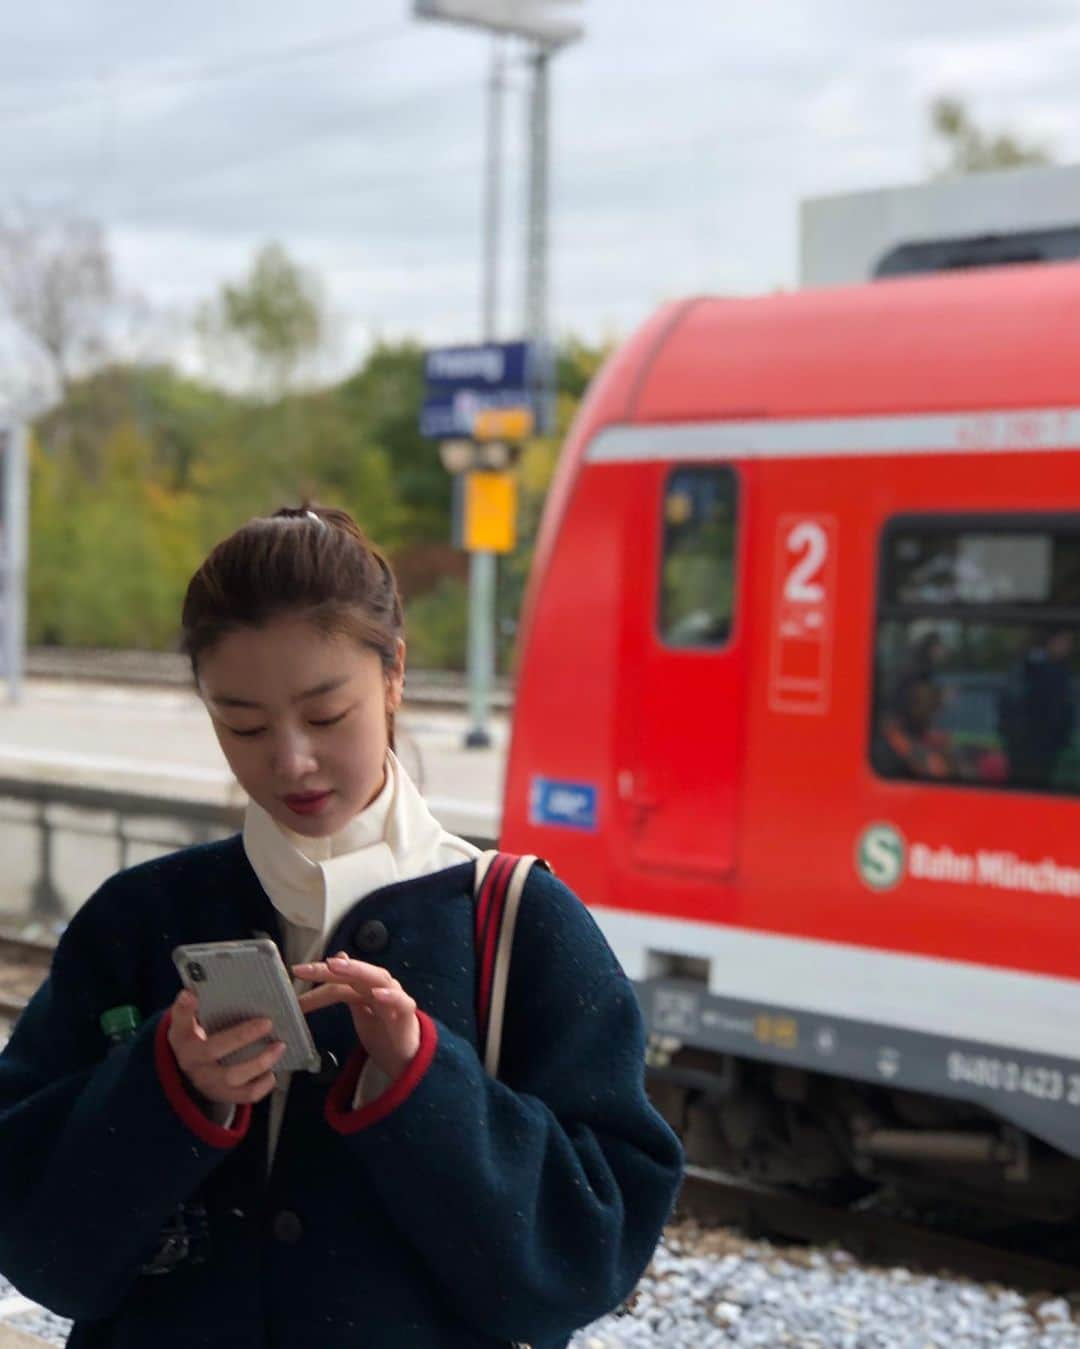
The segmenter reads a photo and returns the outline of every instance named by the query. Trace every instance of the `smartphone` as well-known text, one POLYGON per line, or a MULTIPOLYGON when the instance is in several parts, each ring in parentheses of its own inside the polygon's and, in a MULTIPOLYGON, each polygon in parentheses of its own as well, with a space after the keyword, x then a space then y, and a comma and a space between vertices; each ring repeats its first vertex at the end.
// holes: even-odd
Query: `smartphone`
POLYGON ((275 943, 267 937, 244 940, 182 945, 173 949, 172 958, 184 986, 198 996, 198 1020, 210 1034, 250 1019, 267 1017, 274 1027, 271 1034, 226 1056, 221 1062, 227 1067, 247 1060, 262 1052, 275 1038, 287 1046, 275 1068, 287 1071, 317 1071, 321 1060, 292 983, 275 943))

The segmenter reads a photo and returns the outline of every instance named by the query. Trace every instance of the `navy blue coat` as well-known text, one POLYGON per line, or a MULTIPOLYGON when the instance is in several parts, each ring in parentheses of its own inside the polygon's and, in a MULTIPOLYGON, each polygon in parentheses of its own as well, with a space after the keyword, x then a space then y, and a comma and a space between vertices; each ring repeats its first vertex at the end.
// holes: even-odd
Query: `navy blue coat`
POLYGON ((343 1065, 332 1085, 295 1074, 273 1168, 267 1176, 267 1102, 242 1110, 229 1131, 212 1124, 188 1098, 166 1039, 166 1010, 180 987, 169 953, 176 944, 279 933, 276 914, 236 837, 154 860, 111 877, 76 914, 59 943, 50 976, 21 1017, 0 1060, 0 1269, 23 1293, 77 1323, 68 1344, 83 1349, 443 1349, 526 1343, 552 1349, 627 1296, 649 1259, 681 1177, 680 1145, 643 1095, 643 1030, 634 992, 586 909, 560 881, 536 867, 528 878, 515 935, 499 1081, 486 1075, 476 1052, 472 863, 384 887, 348 912, 326 944, 384 964, 424 1011, 421 1050, 403 1078, 363 1111, 351 1110, 352 1088, 363 1062, 347 1008, 334 1005, 310 1016, 313 1035, 343 1065), (139 1274, 171 1212, 198 1189, 209 1212, 210 1258, 163 1275, 139 1274), (135 1003, 147 1018, 135 1039, 110 1053, 97 1021, 103 1009, 135 1003), (357 931, 373 918, 384 922, 389 940, 376 957, 360 950, 357 931))

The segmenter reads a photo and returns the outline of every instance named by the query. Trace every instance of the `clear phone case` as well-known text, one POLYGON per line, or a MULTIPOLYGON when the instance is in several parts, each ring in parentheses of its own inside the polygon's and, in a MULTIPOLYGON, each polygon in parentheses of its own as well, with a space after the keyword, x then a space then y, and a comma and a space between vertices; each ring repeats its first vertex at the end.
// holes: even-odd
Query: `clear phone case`
POLYGON ((198 1020, 210 1034, 246 1020, 267 1016, 273 1024, 273 1034, 227 1056, 220 1061, 227 1066, 246 1061, 261 1052, 274 1039, 283 1041, 287 1048, 275 1068, 288 1071, 316 1071, 321 1061, 288 973, 275 943, 267 937, 247 940, 181 945, 171 955, 183 984, 199 998, 198 1020))

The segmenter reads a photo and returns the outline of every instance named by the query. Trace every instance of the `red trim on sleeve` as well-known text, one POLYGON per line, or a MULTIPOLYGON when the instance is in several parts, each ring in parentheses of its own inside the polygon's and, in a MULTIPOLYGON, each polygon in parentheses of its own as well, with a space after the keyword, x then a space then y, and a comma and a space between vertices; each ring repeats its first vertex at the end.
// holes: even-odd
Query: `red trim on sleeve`
POLYGON ((219 1148, 229 1148, 236 1145, 247 1133, 253 1109, 250 1104, 236 1105, 232 1124, 227 1128, 216 1124, 203 1113, 189 1094, 167 1036, 171 1020, 171 1009, 161 1018, 155 1034, 154 1057, 158 1076, 166 1096, 180 1118, 202 1141, 219 1148))
POLYGON ((392 1082, 379 1097, 358 1109, 351 1108, 357 1083, 368 1056, 362 1045, 358 1046, 334 1081, 326 1096, 325 1115, 328 1123, 339 1133, 348 1134, 358 1132, 382 1120, 409 1097, 427 1072, 437 1048, 438 1034, 436 1024, 426 1013, 417 1010, 420 1027, 420 1045, 418 1051, 399 1078, 392 1082))

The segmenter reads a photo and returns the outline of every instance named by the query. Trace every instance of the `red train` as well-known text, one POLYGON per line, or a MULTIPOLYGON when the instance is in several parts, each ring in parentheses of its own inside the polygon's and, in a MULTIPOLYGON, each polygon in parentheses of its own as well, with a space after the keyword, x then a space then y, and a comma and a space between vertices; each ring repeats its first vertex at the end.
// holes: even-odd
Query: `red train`
POLYGON ((1046 1216, 1080 1211, 1080 742, 1077 625, 1080 620, 1080 265, 1069 263, 938 275, 753 299, 700 299, 667 306, 612 358, 592 388, 566 445, 544 517, 526 605, 501 844, 542 854, 582 894, 638 987, 673 1110, 681 1112, 691 1156, 781 1179, 827 1182, 854 1174, 944 1185, 1046 1216))

